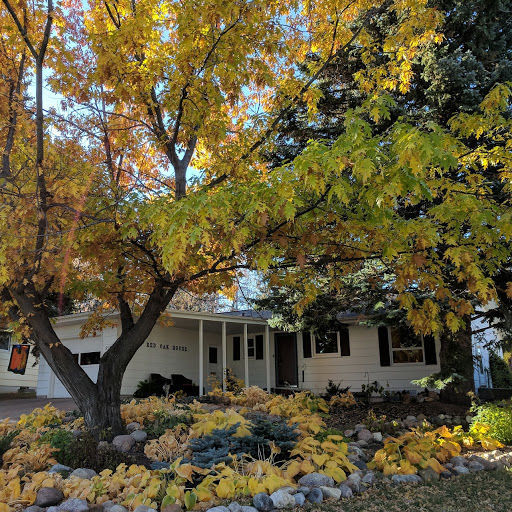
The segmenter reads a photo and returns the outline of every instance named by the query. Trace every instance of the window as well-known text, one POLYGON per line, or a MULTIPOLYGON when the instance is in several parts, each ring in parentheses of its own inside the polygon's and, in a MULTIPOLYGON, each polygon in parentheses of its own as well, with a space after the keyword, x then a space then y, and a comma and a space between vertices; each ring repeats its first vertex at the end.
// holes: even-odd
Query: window
POLYGON ((235 336, 234 338, 233 336, 233 359, 234 361, 238 361, 240 360, 241 352, 240 342, 240 338, 239 336, 235 336))
POLYGON ((254 359, 255 357, 255 349, 254 338, 248 338, 247 343, 248 348, 247 352, 249 360, 250 359, 254 359))
POLYGON ((8 331, 2 330, 4 331, 0 331, 0 350, 8 351, 10 347, 11 333, 8 331))
POLYGON ((315 355, 330 354, 336 354, 339 352, 338 347, 338 333, 333 331, 322 334, 314 334, 315 348, 315 355))
POLYGON ((303 358, 310 358, 312 357, 311 336, 310 332, 306 331, 302 333, 303 353, 303 358))
POLYGON ((393 327, 391 330, 391 341, 392 359, 393 363, 423 363, 424 359, 422 338, 414 333, 411 328, 401 327, 393 327))
POLYGON ((78 365, 79 363, 79 354, 77 353, 73 353, 72 355, 74 360, 78 365))
POLYGON ((348 327, 344 327, 339 330, 340 341, 340 356, 350 356, 350 347, 349 332, 349 328, 348 327))
POLYGON ((80 353, 80 363, 82 366, 89 365, 99 364, 100 362, 100 351, 96 352, 80 353))
POLYGON ((218 360, 217 353, 217 347, 209 347, 209 363, 212 364, 217 364, 218 360))
POLYGON ((255 351, 257 360, 262 360, 264 359, 263 340, 263 335, 256 335, 256 349, 255 351))

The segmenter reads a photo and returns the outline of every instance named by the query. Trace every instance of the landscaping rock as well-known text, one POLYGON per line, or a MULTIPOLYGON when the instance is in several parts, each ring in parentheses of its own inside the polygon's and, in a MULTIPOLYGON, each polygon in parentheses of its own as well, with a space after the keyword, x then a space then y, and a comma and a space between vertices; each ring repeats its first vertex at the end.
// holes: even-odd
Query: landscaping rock
MULTIPOLYGON (((273 501, 267 494, 262 492, 257 494, 253 498, 253 504, 255 508, 262 512, 270 512, 274 507, 273 501)), ((218 510, 214 512, 226 512, 218 510)))
POLYGON ((310 492, 307 497, 308 501, 315 504, 319 504, 322 503, 323 499, 323 494, 320 488, 314 487, 310 492))
POLYGON ((357 433, 362 430, 367 428, 365 424, 358 424, 356 425, 355 425, 354 429, 356 433, 357 433))
POLYGON ((345 430, 344 432, 344 436, 348 438, 351 438, 354 434, 355 433, 354 430, 345 430))
POLYGON ((60 464, 56 464, 52 466, 48 472, 52 474, 57 473, 61 474, 63 476, 67 477, 68 475, 72 470, 73 469, 65 465, 60 464))
POLYGON ((31 505, 33 506, 30 506, 25 509, 24 508, 24 512, 45 512, 45 509, 41 507, 35 505, 31 505))
POLYGON ((460 475, 467 474, 470 472, 468 468, 464 466, 454 466, 454 467, 452 470, 453 473, 457 475, 460 475))
POLYGON ((207 512, 229 512, 229 510, 227 507, 223 506, 216 506, 207 510, 207 512))
POLYGON ((320 489, 325 500, 326 499, 330 499, 339 500, 341 496, 341 492, 339 488, 333 487, 322 486, 320 489))
POLYGON ((456 457, 452 457, 449 462, 455 466, 465 466, 467 462, 465 458, 461 456, 454 456, 456 457))
POLYGON ((374 432, 373 435, 373 440, 380 443, 383 439, 382 433, 380 432, 374 432))
POLYGON ((147 439, 147 433, 143 430, 135 430, 130 434, 133 439, 137 442, 145 442, 147 439))
POLYGON ((182 512, 182 508, 181 505, 175 503, 173 504, 169 504, 161 508, 161 512, 182 512))
POLYGON ((468 467, 471 472, 476 472, 480 471, 485 470, 485 466, 481 463, 479 461, 473 460, 468 462, 468 467))
POLYGON ((373 438, 373 434, 368 430, 364 428, 358 431, 357 430, 357 435, 358 441, 362 441, 360 440, 367 442, 371 439, 373 438))
POLYGON ((440 474, 441 479, 451 479, 453 476, 453 474, 449 471, 442 471, 440 474))
POLYGON ((111 500, 108 500, 102 504, 103 508, 103 509, 105 512, 109 511, 112 507, 116 505, 116 503, 111 500))
POLYGON ((302 507, 304 504, 306 499, 305 495, 301 492, 299 492, 294 495, 293 496, 295 501, 295 505, 299 507, 302 507))
POLYGON ((273 503, 275 508, 280 509, 287 508, 295 506, 295 500, 293 496, 284 490, 277 490, 269 496, 273 503))
MULTIPOLYGON (((127 452, 133 447, 135 443, 135 439, 130 435, 119 435, 113 438, 112 445, 119 451, 123 452, 127 452)), ((143 511, 138 511, 141 512, 143 511)))
POLYGON ((85 512, 89 510, 89 506, 86 500, 75 498, 70 498, 60 504, 59 507, 61 510, 65 510, 69 512, 85 512))
POLYGON ((258 512, 256 508, 251 506, 242 506, 242 512, 258 512))
POLYGON ((374 475, 373 471, 368 471, 361 480, 362 483, 367 486, 371 486, 374 484, 375 480, 375 473, 374 475))
MULTIPOLYGON (((233 502, 228 505, 228 510, 229 508, 230 512, 242 512, 242 508, 240 504, 239 503, 235 501, 236 502, 233 502)), ((181 512, 176 510, 172 512, 181 512)))
POLYGON ((344 498, 349 498, 353 496, 353 492, 351 488, 347 485, 343 484, 341 484, 339 488, 339 489, 341 492, 341 497, 344 498))
POLYGON ((37 493, 36 498, 33 505, 41 507, 47 507, 58 504, 62 500, 64 496, 62 492, 56 488, 50 487, 42 487, 37 493))
POLYGON ((135 431, 140 429, 141 427, 140 423, 136 422, 132 422, 128 424, 127 423, 126 428, 127 432, 131 433, 135 431))
POLYGON ((306 475, 305 475, 299 479, 298 483, 303 486, 310 487, 333 486, 335 481, 330 477, 326 475, 319 473, 311 473, 306 475))
POLYGON ((76 468, 69 476, 71 477, 75 477, 83 479, 91 479, 95 476, 97 476, 97 474, 94 470, 86 468, 76 468))
POLYGON ((368 443, 366 440, 362 439, 360 440, 358 440, 357 443, 360 447, 365 447, 369 444, 368 443))
POLYGON ((46 512, 65 512, 64 510, 59 507, 61 506, 51 506, 46 509, 46 512))
POLYGON ((419 473, 423 481, 427 482, 431 482, 439 480, 439 474, 435 472, 432 468, 425 468, 427 469, 420 470, 419 473))
POLYGON ((293 487, 289 486, 286 486, 279 489, 280 490, 286 492, 289 494, 294 494, 298 491, 293 487))
POLYGON ((367 470, 367 464, 363 461, 358 460, 353 462, 353 464, 359 469, 365 471, 363 470, 367 470))
POLYGON ((157 512, 156 510, 152 508, 145 505, 139 505, 139 506, 135 508, 134 512, 157 512))
POLYGON ((397 484, 417 484, 422 482, 422 480, 420 476, 411 474, 412 475, 393 475, 391 481, 392 479, 392 483, 397 484))
POLYGON ((471 455, 473 456, 469 457, 469 461, 474 461, 478 462, 483 465, 485 470, 496 470, 498 465, 496 461, 486 459, 486 458, 476 455, 471 455))
POLYGON ((302 486, 300 488, 299 486, 298 492, 300 492, 306 496, 308 495, 311 490, 311 488, 310 487, 302 486))

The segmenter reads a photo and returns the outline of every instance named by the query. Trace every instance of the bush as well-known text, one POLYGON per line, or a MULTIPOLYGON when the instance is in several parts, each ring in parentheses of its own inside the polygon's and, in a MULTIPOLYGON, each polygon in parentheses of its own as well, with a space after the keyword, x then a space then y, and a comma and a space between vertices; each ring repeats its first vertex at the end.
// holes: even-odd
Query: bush
POLYGON ((59 451, 54 453, 54 457, 60 464, 65 464, 64 460, 66 459, 69 448, 75 439, 75 437, 72 432, 62 429, 52 429, 42 435, 39 441, 42 444, 48 444, 59 451))
POLYGON ((489 355, 489 359, 492 382, 493 387, 498 388, 512 388, 512 372, 507 364, 504 359, 494 352, 492 350, 489 355))
POLYGON ((19 430, 15 430, 3 436, 0 436, 0 464, 2 461, 2 459, 5 452, 10 449, 9 448, 15 436, 19 434, 19 430))
POLYGON ((148 435, 149 438, 157 438, 163 435, 167 430, 171 429, 180 424, 184 424, 189 425, 191 422, 191 415, 186 413, 178 415, 169 414, 166 410, 160 410, 155 412, 155 419, 152 421, 144 420, 144 429, 148 435))
POLYGON ((500 402, 498 403, 488 403, 475 406, 472 409, 476 414, 473 418, 472 424, 470 428, 470 433, 478 423, 490 426, 488 435, 507 445, 512 444, 512 402, 500 402))
POLYGON ((332 381, 334 380, 329 379, 328 384, 325 389, 325 393, 324 393, 323 397, 327 400, 331 399, 333 396, 346 394, 350 388, 350 386, 344 387, 339 383, 337 384, 332 381))

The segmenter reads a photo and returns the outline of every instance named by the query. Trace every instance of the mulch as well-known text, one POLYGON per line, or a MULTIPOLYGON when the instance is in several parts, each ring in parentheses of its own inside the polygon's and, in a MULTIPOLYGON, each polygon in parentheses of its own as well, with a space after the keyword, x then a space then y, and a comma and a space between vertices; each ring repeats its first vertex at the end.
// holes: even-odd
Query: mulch
POLYGON ((387 402, 367 404, 358 402, 356 406, 349 408, 332 408, 329 417, 325 419, 328 428, 334 428, 342 430, 347 429, 353 429, 356 424, 363 423, 371 409, 377 417, 386 416, 386 421, 403 420, 408 416, 417 416, 422 413, 428 418, 442 414, 454 416, 460 416, 463 420, 469 411, 468 406, 464 405, 439 402, 439 401, 416 403, 412 402, 406 403, 401 402, 399 403, 387 402))

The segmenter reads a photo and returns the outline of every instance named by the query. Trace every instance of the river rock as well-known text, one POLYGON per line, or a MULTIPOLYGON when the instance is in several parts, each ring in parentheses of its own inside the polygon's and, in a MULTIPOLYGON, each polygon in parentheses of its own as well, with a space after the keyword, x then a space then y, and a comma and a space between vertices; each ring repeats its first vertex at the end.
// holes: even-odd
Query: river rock
POLYGON ((276 491, 270 495, 270 499, 271 499, 275 508, 280 509, 287 508, 295 506, 295 500, 293 496, 284 490, 280 489, 281 490, 276 491))
POLYGON ((152 508, 145 505, 140 505, 135 508, 134 512, 157 512, 156 510, 152 508))
MULTIPOLYGON (((265 493, 261 492, 256 494, 253 498, 253 504, 255 508, 262 512, 270 512, 274 507, 272 499, 265 493)), ((222 511, 215 511, 218 512, 224 512, 222 511)))
POLYGON ((316 487, 310 491, 310 492, 307 497, 308 501, 315 504, 319 504, 322 503, 323 499, 323 494, 320 488, 316 487))
POLYGON ((460 466, 456 465, 452 470, 453 473, 457 475, 460 475, 467 474, 470 472, 468 468, 464 466, 460 466))
POLYGON ((406 475, 393 475, 391 480, 395 484, 417 484, 422 482, 422 480, 420 476, 412 474, 408 474, 406 475))
POLYGON ((299 492, 294 495, 293 496, 295 501, 295 505, 299 507, 302 507, 304 504, 306 499, 305 495, 301 492, 299 492))
MULTIPOLYGON (((229 508, 230 512, 242 512, 242 507, 237 501, 233 502, 228 505, 228 510, 229 508)), ((178 512, 180 511, 175 511, 178 512)), ((163 512, 162 510, 161 512, 163 512)))
POLYGON ((373 434, 367 429, 362 429, 358 431, 357 434, 358 441, 363 441, 367 442, 373 439, 373 434))
POLYGON ((375 480, 375 473, 374 475, 373 471, 368 471, 361 480, 362 483, 367 486, 371 486, 374 484, 375 480))
POLYGON ((310 487, 333 486, 335 481, 330 477, 326 475, 316 472, 305 475, 299 479, 298 483, 302 486, 310 487))
POLYGON ((449 462, 455 466, 465 466, 467 462, 467 461, 464 457, 460 456, 454 456, 456 457, 452 457, 449 462))
POLYGON ((138 422, 132 422, 126 425, 126 430, 130 433, 140 429, 141 427, 140 423, 138 422))
POLYGON ((251 506, 242 505, 242 512, 258 512, 258 511, 255 507, 251 506))
POLYGON ((24 512, 45 512, 45 509, 41 507, 34 505, 33 505, 24 509, 24 512))
POLYGON ((112 445, 119 451, 123 452, 127 452, 133 447, 135 443, 135 439, 130 435, 119 435, 113 438, 112 445))
POLYGON ((359 460, 357 460, 352 463, 360 470, 367 470, 367 466, 366 462, 359 460))
POLYGON ((41 507, 47 507, 58 504, 64 498, 63 493, 59 490, 55 488, 51 487, 43 487, 36 493, 36 498, 33 505, 41 507))
POLYGON ((476 460, 472 460, 468 462, 468 467, 471 472, 476 472, 480 471, 485 470, 485 466, 483 464, 476 460))
POLYGON ((174 504, 169 504, 161 508, 160 512, 182 512, 182 506, 176 503, 172 503, 174 504))
POLYGON ((97 476, 97 474, 94 470, 87 468, 77 468, 68 476, 73 477, 75 477, 83 479, 91 479, 95 476, 97 476))
POLYGON ((374 432, 373 435, 373 440, 380 443, 381 442, 383 441, 383 436, 381 432, 374 432))
POLYGON ((348 485, 342 484, 339 487, 340 492, 341 490, 341 497, 344 498, 349 498, 353 496, 353 492, 351 488, 348 485))
POLYGON ((206 511, 209 512, 229 512, 229 510, 227 507, 223 506, 217 506, 210 508, 206 511))
POLYGON ((429 467, 419 471, 419 474, 424 482, 431 482, 439 480, 439 474, 431 468, 429 467))
POLYGON ((322 492, 324 499, 330 499, 339 500, 341 496, 341 492, 339 488, 333 487, 321 486, 320 489, 322 492))
POLYGON ((86 500, 75 498, 70 498, 60 504, 59 507, 61 510, 65 510, 71 512, 85 512, 89 510, 89 506, 86 500))
POLYGON ((52 466, 48 472, 49 473, 51 474, 58 473, 65 477, 69 476, 68 475, 72 470, 72 468, 62 464, 56 464, 52 466))
POLYGON ((147 433, 143 430, 135 430, 130 434, 133 439, 137 442, 145 442, 147 439, 147 433))

